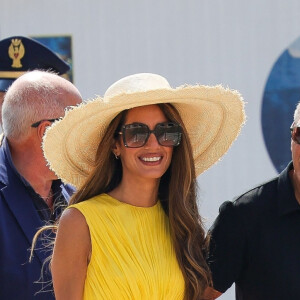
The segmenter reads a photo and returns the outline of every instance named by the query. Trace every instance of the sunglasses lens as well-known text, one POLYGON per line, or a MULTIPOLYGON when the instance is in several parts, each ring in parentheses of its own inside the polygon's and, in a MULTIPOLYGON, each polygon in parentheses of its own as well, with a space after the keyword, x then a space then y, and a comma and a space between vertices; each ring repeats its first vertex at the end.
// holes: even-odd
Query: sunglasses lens
POLYGON ((300 127, 294 127, 291 132, 293 141, 294 141, 298 144, 300 144, 300 127))
POLYGON ((156 128, 156 136, 158 141, 160 145, 170 147, 179 145, 180 143, 182 131, 180 125, 175 123, 169 122, 165 122, 167 123, 162 123, 157 125, 156 128))
POLYGON ((125 146, 131 148, 136 148, 143 147, 146 143, 151 133, 153 132, 155 135, 159 144, 163 146, 170 147, 177 146, 180 144, 182 132, 182 128, 179 124, 170 122, 166 122, 164 123, 160 123, 156 125, 155 130, 151 131, 146 124, 139 123, 135 123, 124 125, 122 129, 123 139, 125 146))
POLYGON ((123 129, 124 141, 127 146, 128 147, 135 148, 142 147, 145 143, 149 134, 149 131, 147 126, 143 124, 128 124, 130 125, 125 125, 123 129))

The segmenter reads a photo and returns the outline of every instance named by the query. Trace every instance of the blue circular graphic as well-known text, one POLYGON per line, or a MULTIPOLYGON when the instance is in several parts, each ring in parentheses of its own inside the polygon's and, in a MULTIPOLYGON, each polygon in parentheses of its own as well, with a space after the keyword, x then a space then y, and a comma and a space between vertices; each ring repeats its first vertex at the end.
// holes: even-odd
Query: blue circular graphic
POLYGON ((300 99, 300 38, 299 38, 287 48, 277 60, 272 69, 269 76, 264 90, 261 114, 261 120, 263 135, 266 147, 273 164, 277 171, 281 172, 286 166, 291 159, 290 142, 290 133, 289 128, 293 121, 293 115, 296 107, 300 99))

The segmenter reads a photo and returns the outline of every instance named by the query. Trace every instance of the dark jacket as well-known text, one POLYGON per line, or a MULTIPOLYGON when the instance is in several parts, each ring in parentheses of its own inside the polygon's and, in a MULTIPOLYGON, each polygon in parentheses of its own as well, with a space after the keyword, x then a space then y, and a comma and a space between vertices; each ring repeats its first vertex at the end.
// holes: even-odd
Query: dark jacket
MULTIPOLYGON (((42 241, 38 241, 34 255, 33 261, 29 264, 29 256, 33 238, 38 229, 45 225, 46 221, 41 218, 32 200, 32 195, 12 165, 7 141, 4 138, 3 145, 0 149, 0 299, 13 300, 33 300, 35 299, 42 300, 54 299, 51 283, 47 288, 47 281, 51 281, 50 272, 46 271, 43 280, 44 283, 34 283, 40 279, 43 262, 51 254, 50 250, 46 251, 42 241)), ((72 190, 67 187, 62 185, 61 190, 62 195, 67 201, 72 190)), ((47 266, 44 270, 48 270, 47 266)))

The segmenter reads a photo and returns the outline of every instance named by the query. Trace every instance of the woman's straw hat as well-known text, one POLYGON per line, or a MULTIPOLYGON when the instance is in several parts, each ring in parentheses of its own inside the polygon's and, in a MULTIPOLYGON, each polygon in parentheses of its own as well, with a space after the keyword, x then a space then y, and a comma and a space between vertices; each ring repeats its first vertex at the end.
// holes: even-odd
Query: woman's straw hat
POLYGON ((237 92, 221 86, 185 85, 172 89, 164 77, 154 74, 142 73, 129 76, 121 79, 108 88, 103 98, 98 98, 82 104, 68 111, 63 119, 55 123, 48 129, 44 138, 43 146, 44 154, 52 170, 66 183, 70 183, 76 187, 80 187, 94 167, 94 160, 97 148, 108 126, 114 117, 121 111, 140 106, 162 103, 171 103, 179 112, 188 132, 191 141, 197 176, 205 171, 223 156, 237 137, 245 120, 244 103, 241 95, 237 92))

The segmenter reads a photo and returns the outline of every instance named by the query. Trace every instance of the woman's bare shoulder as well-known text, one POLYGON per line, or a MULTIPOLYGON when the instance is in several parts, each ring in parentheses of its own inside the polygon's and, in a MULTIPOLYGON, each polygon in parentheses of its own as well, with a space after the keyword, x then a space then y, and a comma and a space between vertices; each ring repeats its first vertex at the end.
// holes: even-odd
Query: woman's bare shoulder
POLYGON ((62 215, 59 221, 58 228, 58 234, 62 234, 66 235, 70 234, 74 235, 75 231, 77 237, 80 235, 88 235, 89 237, 89 229, 86 220, 84 216, 78 209, 74 207, 70 207, 65 210, 62 215))

